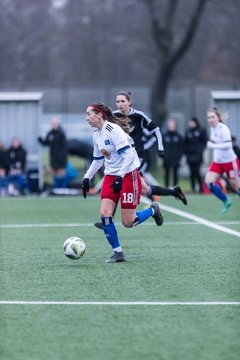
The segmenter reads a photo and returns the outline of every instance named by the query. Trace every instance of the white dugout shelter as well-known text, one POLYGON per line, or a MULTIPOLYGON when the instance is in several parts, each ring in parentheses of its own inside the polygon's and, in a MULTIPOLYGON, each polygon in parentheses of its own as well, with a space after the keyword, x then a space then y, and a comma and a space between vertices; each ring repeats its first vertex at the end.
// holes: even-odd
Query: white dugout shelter
POLYGON ((40 133, 40 124, 42 113, 42 100, 43 94, 39 92, 0 92, 0 139, 4 142, 5 147, 9 147, 13 137, 18 137, 22 143, 27 152, 27 170, 38 169, 39 177, 39 186, 41 187, 43 183, 43 174, 40 147, 38 143, 37 138, 40 133))

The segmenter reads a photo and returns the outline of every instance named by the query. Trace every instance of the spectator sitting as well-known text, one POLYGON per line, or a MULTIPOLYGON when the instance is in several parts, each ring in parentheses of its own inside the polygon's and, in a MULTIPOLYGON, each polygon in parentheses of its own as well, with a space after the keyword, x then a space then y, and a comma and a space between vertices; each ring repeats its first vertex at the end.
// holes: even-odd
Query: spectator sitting
POLYGON ((24 171, 25 173, 26 159, 26 151, 22 146, 20 141, 16 136, 12 141, 10 147, 7 152, 7 159, 9 168, 8 179, 8 194, 10 195, 14 195, 23 194, 24 192, 25 180, 25 176, 24 171))
POLYGON ((8 164, 7 159, 7 151, 5 150, 3 142, 0 139, 0 194, 1 196, 5 196, 7 192, 7 174, 8 170, 7 168, 8 164))

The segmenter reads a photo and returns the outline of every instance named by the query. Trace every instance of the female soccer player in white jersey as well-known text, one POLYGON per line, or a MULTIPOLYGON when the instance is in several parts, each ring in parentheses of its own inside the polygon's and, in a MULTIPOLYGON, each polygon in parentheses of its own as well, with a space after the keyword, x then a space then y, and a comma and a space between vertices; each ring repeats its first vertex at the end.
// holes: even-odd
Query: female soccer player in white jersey
POLYGON ((240 178, 239 176, 240 164, 234 151, 232 146, 231 135, 229 128, 223 123, 223 119, 221 113, 216 109, 218 108, 214 108, 209 110, 207 114, 208 122, 210 126, 210 139, 207 143, 207 147, 210 149, 213 149, 213 161, 209 168, 207 173, 205 177, 205 181, 211 192, 218 198, 223 202, 223 207, 221 211, 222 214, 226 213, 232 204, 231 200, 221 189, 216 183, 223 173, 225 172, 228 179, 232 187, 238 194, 240 197, 240 178))
MULTIPOLYGON (((139 171, 141 176, 142 194, 152 199, 154 195, 167 196, 172 196, 181 200, 183 204, 187 205, 187 200, 181 188, 177 185, 172 188, 165 188, 160 186, 152 185, 147 184, 143 177, 147 167, 146 154, 144 147, 144 143, 142 139, 144 135, 144 130, 147 130, 151 135, 155 135, 157 143, 159 156, 162 157, 164 156, 164 152, 161 133, 159 128, 144 112, 137 110, 132 107, 132 99, 131 94, 125 91, 120 91, 116 97, 116 103, 118 110, 114 111, 115 116, 120 119, 124 119, 127 117, 131 120, 130 127, 130 132, 129 134, 134 141, 136 151, 138 155, 140 160, 140 164, 139 171)), ((94 224, 97 228, 102 229, 102 223, 97 222, 94 224)))
POLYGON ((126 133, 129 129, 129 119, 120 120, 114 116, 110 108, 101 103, 95 103, 87 107, 87 120, 90 126, 97 128, 93 135, 93 144, 94 148, 93 155, 93 160, 83 179, 82 187, 83 195, 85 198, 89 189, 89 182, 103 164, 105 165, 104 178, 101 193, 101 217, 104 231, 106 238, 114 251, 114 255, 105 261, 111 263, 125 261, 125 257, 119 242, 118 235, 113 220, 113 212, 119 200, 121 204, 121 212, 122 224, 126 227, 131 227, 140 224, 152 216, 159 227, 163 222, 163 217, 157 203, 153 203, 149 208, 136 212, 136 208, 139 203, 141 191, 141 182, 138 170, 140 163, 131 137, 126 133))

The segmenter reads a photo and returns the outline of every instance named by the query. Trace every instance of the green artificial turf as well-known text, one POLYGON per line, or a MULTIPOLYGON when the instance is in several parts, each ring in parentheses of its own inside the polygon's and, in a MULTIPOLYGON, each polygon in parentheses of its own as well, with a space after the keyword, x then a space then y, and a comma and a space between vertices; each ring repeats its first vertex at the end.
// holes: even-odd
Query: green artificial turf
MULTIPOLYGON (((56 197, 34 198, 11 198, 1 199, 0 224, 0 301, 67 301, 71 302, 88 301, 123 301, 159 301, 165 302, 206 301, 240 301, 240 238, 164 211, 165 224, 158 228, 151 218, 147 223, 131 229, 123 228, 120 224, 119 209, 116 218, 118 232, 127 258, 127 263, 106 264, 105 260, 112 252, 101 230, 96 229, 92 224, 99 219, 99 197, 89 197, 86 201, 81 197, 56 197), (78 235, 85 241, 87 249, 82 259, 73 262, 64 256, 62 246, 67 237, 78 235)), ((106 305, 38 305, 0 304, 0 360, 15 359, 33 360, 48 359, 127 359, 194 360, 202 359, 225 360, 237 360, 240 356, 240 306, 234 305, 185 306, 175 305, 162 306, 106 305)), ((226 216, 220 216, 220 204, 213 196, 188 196, 189 203, 187 207, 174 199, 162 198, 161 202, 196 215, 234 230, 240 232, 240 203, 238 198, 233 196, 234 204, 226 216)))

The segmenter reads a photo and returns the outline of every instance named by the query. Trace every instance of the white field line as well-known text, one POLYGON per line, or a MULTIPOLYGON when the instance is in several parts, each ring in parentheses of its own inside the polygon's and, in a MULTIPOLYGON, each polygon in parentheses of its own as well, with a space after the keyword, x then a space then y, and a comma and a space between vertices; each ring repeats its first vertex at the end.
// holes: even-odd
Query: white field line
POLYGON ((240 301, 131 301, 127 302, 123 301, 0 301, 0 305, 83 305, 106 306, 240 306, 240 301))
MULTIPOLYGON (((236 236, 240 238, 240 232, 231 229, 215 223, 195 215, 193 215, 185 211, 180 210, 163 204, 161 202, 160 207, 160 208, 169 212, 180 216, 194 221, 198 223, 217 230, 236 236)), ((150 200, 144 197, 141 197, 141 202, 147 204, 151 204, 150 200)))
MULTIPOLYGON (((2 224, 1 223, 0 228, 43 228, 64 227, 94 227, 94 223, 43 223, 39 224, 2 224)), ((198 224, 191 222, 166 222, 165 225, 193 225, 198 224)), ((155 226, 155 222, 151 222, 153 223, 145 223, 141 225, 145 226, 155 226)), ((121 225, 121 223, 115 223, 116 226, 121 225)))
POLYGON ((2 224, 1 223, 0 228, 42 228, 61 227, 93 227, 93 223, 42 223, 38 224, 2 224))
MULTIPOLYGON (((93 227, 93 223, 42 223, 40 224, 0 224, 0 228, 6 229, 19 228, 44 228, 65 227, 93 227)), ((198 222, 188 221, 166 221, 165 223, 164 221, 164 226, 176 226, 195 225, 200 225, 202 224, 198 222)), ((236 225, 240 225, 240 221, 219 221, 214 223, 215 224, 236 225)), ((151 222, 147 223, 147 222, 140 225, 142 226, 155 226, 155 222, 151 222)), ((117 222, 115 225, 119 226, 122 224, 117 222)), ((161 204, 161 208, 163 208, 162 206, 161 204)))

